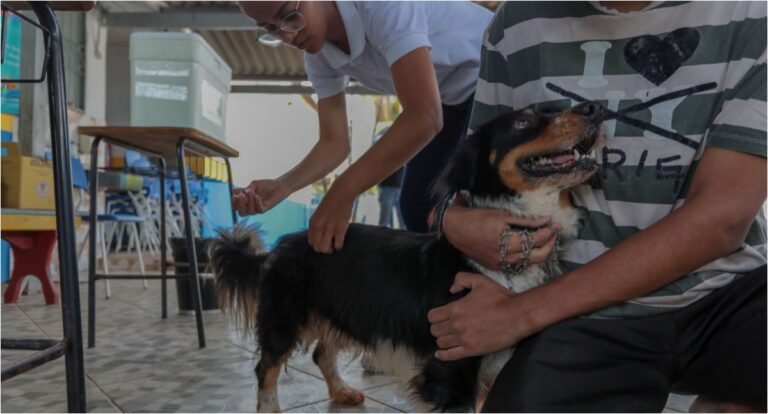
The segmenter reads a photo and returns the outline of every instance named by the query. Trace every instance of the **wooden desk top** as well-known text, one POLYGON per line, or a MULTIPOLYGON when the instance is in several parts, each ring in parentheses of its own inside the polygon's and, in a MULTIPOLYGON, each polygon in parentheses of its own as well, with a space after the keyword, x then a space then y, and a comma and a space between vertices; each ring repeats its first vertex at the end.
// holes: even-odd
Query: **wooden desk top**
POLYGON ((229 158, 235 158, 239 156, 239 152, 220 141, 192 128, 174 127, 129 127, 108 126, 104 127, 79 127, 79 133, 95 137, 102 137, 118 143, 122 143, 172 159, 176 158, 176 143, 183 138, 188 138, 187 148, 206 156, 221 156, 229 158))
MULTIPOLYGON (((56 230, 56 218, 54 210, 40 210, 18 209, 3 208, 0 212, 0 231, 49 231, 56 230)), ((79 227, 81 221, 81 217, 75 215, 75 228, 79 227)))
MULTIPOLYGON (((95 4, 95 1, 49 1, 51 8, 56 11, 77 11, 86 12, 94 8, 95 4)), ((3 1, 3 5, 9 6, 11 8, 18 11, 31 9, 27 1, 3 1)))

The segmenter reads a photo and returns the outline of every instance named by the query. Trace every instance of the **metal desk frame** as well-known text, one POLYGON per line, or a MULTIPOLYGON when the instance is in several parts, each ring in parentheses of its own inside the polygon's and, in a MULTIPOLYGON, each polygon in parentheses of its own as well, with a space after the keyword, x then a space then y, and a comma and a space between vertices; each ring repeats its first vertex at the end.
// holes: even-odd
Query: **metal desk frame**
MULTIPOLYGON (((56 16, 51 5, 43 1, 29 1, 29 5, 37 17, 39 25, 3 4, 3 10, 13 12, 44 31, 46 42, 46 58, 44 68, 48 83, 53 160, 55 201, 60 277, 61 300, 64 337, 60 340, 36 339, 2 339, 2 349, 34 350, 39 352, 2 368, 2 381, 6 380, 64 355, 66 371, 67 405, 69 412, 86 412, 86 404, 81 321, 74 216, 72 197, 72 180, 70 159, 62 36, 56 16)), ((42 79, 20 80, 24 83, 42 82, 42 79)))
MULTIPOLYGON (((96 289, 95 284, 98 279, 161 279, 162 319, 167 318, 167 279, 193 278, 193 304, 195 311, 199 347, 203 349, 206 345, 202 312, 202 305, 197 255, 194 239, 194 231, 191 222, 190 202, 184 155, 187 150, 195 152, 194 145, 203 146, 198 142, 194 142, 191 148, 186 147, 189 141, 185 136, 178 136, 176 143, 177 164, 181 188, 185 227, 185 234, 190 275, 167 275, 167 257, 165 191, 166 163, 165 155, 142 148, 98 134, 91 145, 90 187, 89 246, 88 335, 88 348, 95 347, 95 301, 96 289), (97 172, 98 158, 98 146, 102 141, 146 154, 159 160, 160 165, 161 243, 161 267, 160 274, 137 275, 133 274, 100 274, 96 272, 96 233, 98 176, 97 172)), ((207 152, 224 159, 227 168, 229 189, 231 195, 233 187, 231 166, 228 157, 206 146, 207 152)), ((232 209, 233 224, 237 223, 236 211, 232 209)))

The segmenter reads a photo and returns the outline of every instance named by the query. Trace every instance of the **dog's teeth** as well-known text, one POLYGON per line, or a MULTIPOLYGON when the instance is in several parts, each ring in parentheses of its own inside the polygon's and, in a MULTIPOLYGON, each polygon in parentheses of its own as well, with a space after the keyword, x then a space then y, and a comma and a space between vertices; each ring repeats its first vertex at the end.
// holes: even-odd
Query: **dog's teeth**
POLYGON ((581 154, 578 150, 574 148, 573 150, 573 154, 575 161, 577 161, 581 158, 581 154))
POLYGON ((590 158, 596 158, 596 149, 593 149, 590 153, 590 158))

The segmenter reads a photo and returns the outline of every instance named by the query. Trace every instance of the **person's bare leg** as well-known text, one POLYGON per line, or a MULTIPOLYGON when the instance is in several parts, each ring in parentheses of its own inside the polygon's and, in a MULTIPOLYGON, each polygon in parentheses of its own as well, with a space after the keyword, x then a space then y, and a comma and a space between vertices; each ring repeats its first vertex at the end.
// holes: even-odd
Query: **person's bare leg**
POLYGON ((747 413, 760 412, 764 413, 768 410, 765 404, 760 404, 741 402, 716 400, 716 399, 705 396, 698 396, 693 402, 689 408, 689 412, 694 413, 706 413, 710 412, 731 413, 747 413))

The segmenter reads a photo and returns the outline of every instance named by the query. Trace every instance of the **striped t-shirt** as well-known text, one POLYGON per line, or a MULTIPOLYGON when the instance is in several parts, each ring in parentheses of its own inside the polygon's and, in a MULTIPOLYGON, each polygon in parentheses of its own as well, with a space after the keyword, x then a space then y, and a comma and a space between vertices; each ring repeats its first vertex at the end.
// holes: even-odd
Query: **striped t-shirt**
MULTIPOLYGON (((766 157, 766 2, 716 2, 654 3, 642 11, 623 14, 603 8, 598 2, 509 2, 500 7, 486 33, 470 130, 503 113, 535 104, 538 110, 565 109, 582 100, 599 100, 608 110, 621 113, 619 118, 605 122, 606 146, 602 152, 600 179, 572 191, 574 202, 585 210, 585 221, 577 239, 561 256, 566 272, 590 261, 633 234, 647 228, 683 205, 696 165, 706 147, 717 147, 766 157)), ((754 222, 739 251, 715 261, 649 295, 591 314, 597 317, 639 316, 663 312, 690 304, 766 262, 765 218, 762 213, 754 222)))

